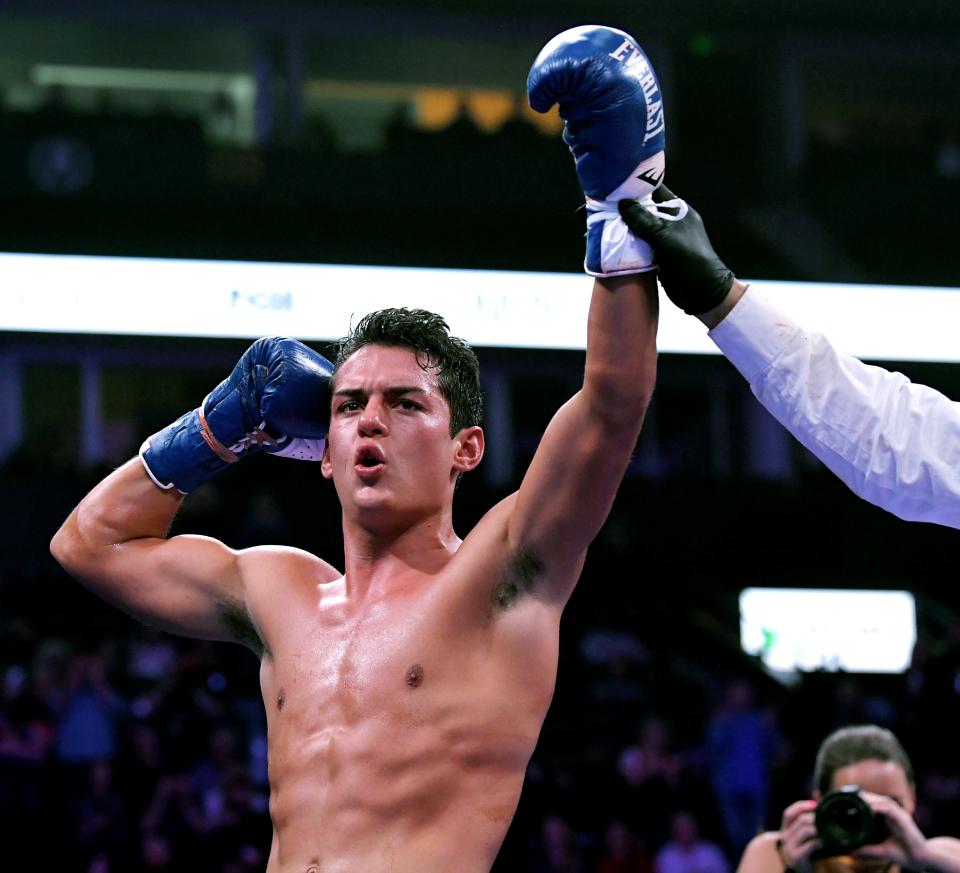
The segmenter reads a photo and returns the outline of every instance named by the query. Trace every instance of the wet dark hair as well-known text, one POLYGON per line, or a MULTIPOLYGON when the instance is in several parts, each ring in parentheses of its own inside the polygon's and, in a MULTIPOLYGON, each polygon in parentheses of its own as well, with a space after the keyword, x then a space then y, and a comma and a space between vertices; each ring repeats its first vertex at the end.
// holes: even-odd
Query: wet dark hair
POLYGON ((342 338, 337 342, 333 378, 347 359, 367 344, 408 348, 415 353, 419 364, 425 370, 437 371, 439 390, 450 407, 450 435, 454 435, 463 428, 481 424, 483 417, 483 399, 479 379, 479 363, 473 350, 461 338, 450 336, 448 323, 439 315, 422 309, 388 308, 367 314, 342 338))
POLYGON ((914 774, 911 762, 901 744, 891 731, 875 725, 855 725, 836 730, 825 739, 818 750, 814 771, 814 784, 823 795, 833 788, 833 776, 838 769, 867 760, 892 761, 902 766, 910 785, 914 785, 914 774))

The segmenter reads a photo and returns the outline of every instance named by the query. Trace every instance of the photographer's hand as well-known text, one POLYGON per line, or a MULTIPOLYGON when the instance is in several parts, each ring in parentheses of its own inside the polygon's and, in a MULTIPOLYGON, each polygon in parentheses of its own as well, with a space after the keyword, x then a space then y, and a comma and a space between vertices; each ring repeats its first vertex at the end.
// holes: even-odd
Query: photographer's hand
POLYGON ((752 839, 745 849, 737 867, 736 873, 813 873, 813 865, 810 859, 811 854, 821 846, 815 827, 815 817, 816 801, 804 799, 793 804, 784 811, 780 830, 761 833, 752 839))
POLYGON ((891 797, 861 790, 860 795, 868 803, 875 814, 882 816, 890 832, 889 837, 880 843, 862 847, 852 853, 854 857, 866 859, 880 858, 913 870, 936 871, 956 873, 960 870, 960 842, 951 838, 935 838, 928 840, 920 830, 910 813, 891 797))
POLYGON ((777 850, 785 870, 791 870, 797 873, 810 873, 813 867, 809 857, 821 844, 816 832, 815 821, 816 801, 804 800, 793 803, 784 810, 777 842, 777 850))

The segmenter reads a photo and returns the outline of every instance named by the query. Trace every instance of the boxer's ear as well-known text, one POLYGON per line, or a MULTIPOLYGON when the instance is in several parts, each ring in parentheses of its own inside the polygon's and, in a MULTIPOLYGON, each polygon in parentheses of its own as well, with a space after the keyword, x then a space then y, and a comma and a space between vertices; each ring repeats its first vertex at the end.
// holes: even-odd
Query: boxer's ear
POLYGON ((453 469, 457 474, 472 470, 479 464, 483 457, 485 446, 485 438, 482 428, 478 426, 470 426, 460 430, 454 439, 455 447, 453 469))
POLYGON ((330 456, 330 443, 328 438, 326 442, 321 460, 320 467, 322 476, 326 479, 332 479, 333 475, 333 471, 330 456))

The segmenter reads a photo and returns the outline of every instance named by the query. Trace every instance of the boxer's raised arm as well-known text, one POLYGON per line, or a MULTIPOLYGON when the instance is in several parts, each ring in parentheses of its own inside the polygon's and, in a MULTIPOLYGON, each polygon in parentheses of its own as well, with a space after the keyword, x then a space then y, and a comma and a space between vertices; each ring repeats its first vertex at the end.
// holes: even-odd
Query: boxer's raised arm
POLYGON ((585 271, 596 278, 588 321, 587 353, 583 387, 552 419, 521 485, 507 526, 510 547, 525 556, 527 565, 544 570, 543 577, 552 580, 547 596, 561 603, 570 595, 584 552, 606 519, 634 448, 655 381, 656 361, 657 289, 651 248, 629 232, 617 209, 621 198, 648 198, 662 178, 665 164, 663 103, 656 76, 644 52, 628 33, 608 27, 591 25, 569 29, 550 40, 536 58, 527 79, 530 107, 543 113, 556 103, 564 123, 563 139, 572 154, 586 202, 587 220, 585 271))
POLYGON ((573 577, 561 571, 575 566, 606 519, 634 449, 653 390, 656 374, 657 284, 651 272, 628 276, 596 280, 589 316, 587 353, 583 387, 553 416, 521 485, 507 531, 511 548, 527 554, 542 564, 547 576, 559 579, 550 595, 565 600, 573 589, 573 577))
POLYGON ((277 455, 320 461, 329 417, 329 362, 301 343, 287 338, 264 338, 256 341, 244 354, 230 375, 196 408, 145 441, 139 457, 110 475, 85 497, 53 538, 50 550, 65 569, 101 596, 147 623, 185 635, 250 642, 252 624, 245 603, 240 554, 211 538, 193 536, 165 537, 184 495, 246 455, 263 450, 277 455))

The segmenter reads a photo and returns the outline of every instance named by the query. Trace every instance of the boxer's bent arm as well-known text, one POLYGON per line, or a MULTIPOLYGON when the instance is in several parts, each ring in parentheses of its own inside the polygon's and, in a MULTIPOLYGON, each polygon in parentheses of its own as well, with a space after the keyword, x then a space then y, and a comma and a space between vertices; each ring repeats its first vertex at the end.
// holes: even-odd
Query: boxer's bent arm
POLYGON ((85 586, 139 620, 169 632, 206 639, 242 641, 251 644, 239 554, 212 538, 193 536, 165 537, 183 498, 175 491, 159 489, 148 477, 139 459, 133 459, 100 482, 77 506, 51 541, 51 552, 58 562, 85 586))
POLYGON ((863 362, 837 351, 823 335, 806 331, 755 290, 747 291, 709 336, 750 383, 751 390, 768 411, 860 497, 906 520, 932 522, 960 529, 960 405, 929 387, 912 383, 904 376, 863 362))
MULTIPOLYGON (((507 527, 510 548, 529 556, 547 571, 573 568, 605 521, 633 451, 654 386, 656 370, 657 286, 654 272, 596 280, 590 309, 584 385, 552 418, 523 480, 507 527)), ((573 575, 560 573, 558 578, 570 579, 550 594, 564 601, 572 591, 573 575)))

